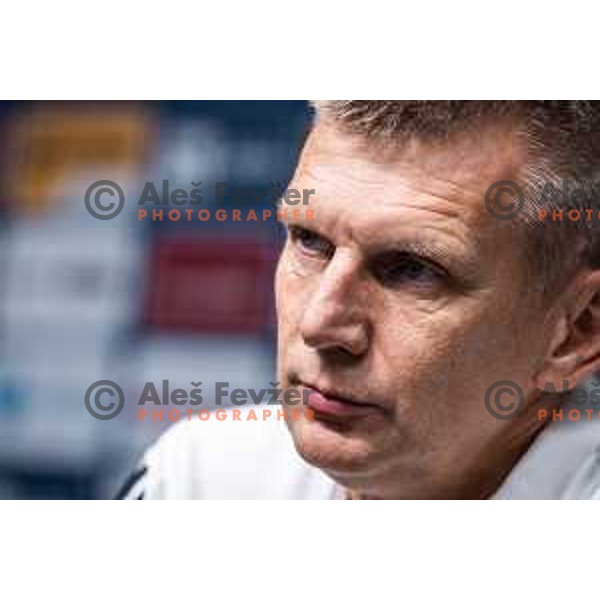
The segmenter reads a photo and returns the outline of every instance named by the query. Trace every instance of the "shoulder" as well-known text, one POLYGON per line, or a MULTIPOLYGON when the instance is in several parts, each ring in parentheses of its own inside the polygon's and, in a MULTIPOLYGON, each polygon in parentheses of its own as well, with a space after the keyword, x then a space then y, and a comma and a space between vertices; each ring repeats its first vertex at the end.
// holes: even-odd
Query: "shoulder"
POLYGON ((125 497, 131 499, 142 497, 146 499, 303 499, 332 497, 335 489, 334 482, 317 469, 307 464, 297 453, 284 421, 273 418, 263 418, 263 411, 246 407, 242 409, 230 409, 213 412, 205 422, 194 416, 169 428, 145 454, 138 470, 134 473, 125 497))

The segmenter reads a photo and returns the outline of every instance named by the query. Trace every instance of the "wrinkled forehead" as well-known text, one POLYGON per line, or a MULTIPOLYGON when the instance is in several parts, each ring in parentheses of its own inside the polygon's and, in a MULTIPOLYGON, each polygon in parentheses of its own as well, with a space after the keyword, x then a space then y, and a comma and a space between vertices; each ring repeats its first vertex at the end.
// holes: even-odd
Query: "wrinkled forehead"
POLYGON ((418 221, 418 212, 423 220, 441 221, 444 217, 466 227, 492 231, 501 228, 502 223, 492 217, 486 209, 484 199, 486 191, 494 182, 502 180, 520 180, 525 162, 525 154, 518 143, 518 138, 510 128, 491 125, 438 142, 409 139, 402 142, 375 142, 344 133, 331 124, 318 123, 310 134, 304 147, 294 179, 295 185, 315 188, 315 207, 323 218, 334 210, 339 221, 345 212, 356 223, 385 214, 384 222, 396 211, 400 220, 403 214, 411 210, 413 219, 418 221))

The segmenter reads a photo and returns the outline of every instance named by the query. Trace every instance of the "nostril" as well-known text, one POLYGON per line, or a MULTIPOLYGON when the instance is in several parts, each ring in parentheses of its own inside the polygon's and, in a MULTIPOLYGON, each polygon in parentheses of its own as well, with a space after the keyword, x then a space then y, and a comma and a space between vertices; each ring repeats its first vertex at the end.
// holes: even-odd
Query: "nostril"
POLYGON ((367 330, 366 326, 357 323, 343 325, 329 324, 311 332, 303 331, 302 336, 306 345, 318 351, 323 355, 332 356, 343 359, 355 360, 357 356, 362 356, 367 350, 369 344, 367 330))

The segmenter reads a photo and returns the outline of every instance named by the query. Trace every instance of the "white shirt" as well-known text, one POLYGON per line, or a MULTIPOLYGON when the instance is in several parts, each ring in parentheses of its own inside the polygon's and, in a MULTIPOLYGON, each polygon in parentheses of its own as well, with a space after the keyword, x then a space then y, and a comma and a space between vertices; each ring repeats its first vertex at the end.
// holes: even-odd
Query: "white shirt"
MULTIPOLYGON (((123 495, 128 499, 339 499, 344 497, 343 489, 319 469, 307 464, 297 453, 286 425, 282 420, 235 421, 230 418, 220 421, 213 418, 206 421, 194 420, 181 422, 171 427, 145 455, 140 470, 135 473, 123 495)), ((567 420, 565 411, 565 420, 550 422, 514 467, 492 499, 600 499, 600 421, 595 410, 591 420, 571 421, 567 420)), ((243 415, 250 409, 244 408, 243 415)))

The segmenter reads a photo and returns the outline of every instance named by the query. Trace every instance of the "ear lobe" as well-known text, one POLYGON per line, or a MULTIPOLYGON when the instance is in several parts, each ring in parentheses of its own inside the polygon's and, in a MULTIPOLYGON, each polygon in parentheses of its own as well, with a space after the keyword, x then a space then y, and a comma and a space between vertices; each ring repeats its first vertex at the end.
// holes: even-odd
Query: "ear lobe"
POLYGON ((581 357, 573 353, 566 353, 564 354, 552 356, 546 360, 542 369, 535 377, 535 387, 541 390, 545 389, 549 385, 553 385, 555 389, 562 389, 566 386, 567 389, 572 389, 577 385, 578 381, 573 375, 578 371, 578 367, 581 363, 581 357))
POLYGON ((570 390, 600 369, 600 292, 588 291, 587 296, 575 311, 571 319, 565 318, 561 321, 551 355, 547 359, 543 368, 536 378, 536 384, 541 390, 548 382, 557 385, 568 381, 570 390))
POLYGON ((582 327, 586 325, 590 327, 600 327, 600 290, 594 294, 594 295, 589 303, 588 302, 587 308, 586 321, 582 325, 582 327))
POLYGON ((574 322, 573 333, 574 345, 577 345, 578 362, 574 371, 573 376, 578 382, 594 374, 600 367, 600 292, 594 292, 591 298, 574 322))

